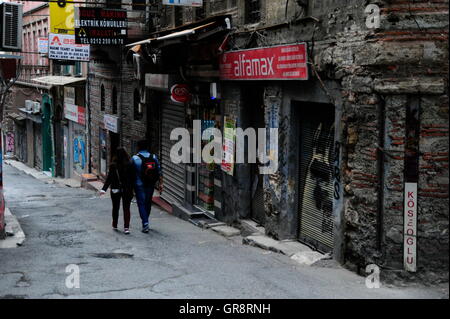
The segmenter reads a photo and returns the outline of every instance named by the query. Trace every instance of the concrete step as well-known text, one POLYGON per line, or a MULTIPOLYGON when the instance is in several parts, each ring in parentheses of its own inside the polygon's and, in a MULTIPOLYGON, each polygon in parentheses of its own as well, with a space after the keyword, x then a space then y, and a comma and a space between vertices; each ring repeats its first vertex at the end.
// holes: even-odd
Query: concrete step
POLYGON ((98 191, 100 191, 103 187, 104 183, 100 181, 90 181, 92 182, 87 182, 85 188, 89 190, 98 191))

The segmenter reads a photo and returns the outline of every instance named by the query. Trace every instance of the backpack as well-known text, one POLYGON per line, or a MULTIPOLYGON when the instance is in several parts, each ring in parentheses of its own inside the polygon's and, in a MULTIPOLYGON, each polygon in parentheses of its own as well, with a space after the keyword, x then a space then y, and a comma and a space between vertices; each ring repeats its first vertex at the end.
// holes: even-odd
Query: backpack
POLYGON ((141 172, 140 176, 142 181, 145 186, 148 186, 155 185, 158 181, 160 177, 160 172, 159 174, 158 166, 153 154, 151 154, 151 156, 147 158, 143 156, 140 154, 137 156, 141 159, 142 163, 141 168, 141 172))

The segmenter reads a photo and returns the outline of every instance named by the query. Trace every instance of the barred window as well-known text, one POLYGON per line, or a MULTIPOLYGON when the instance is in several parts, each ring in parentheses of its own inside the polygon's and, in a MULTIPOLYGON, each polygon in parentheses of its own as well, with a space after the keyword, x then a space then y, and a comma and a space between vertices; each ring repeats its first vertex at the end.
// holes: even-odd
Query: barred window
POLYGON ((115 9, 121 9, 121 1, 123 0, 106 0, 106 8, 115 9))
POLYGON ((140 101, 140 97, 139 90, 135 88, 133 96, 133 100, 134 120, 141 120, 143 116, 142 115, 142 109, 140 101))
POLYGON ((261 0, 246 0, 245 3, 245 22, 248 23, 256 23, 260 21, 261 17, 261 0))
POLYGON ((117 114, 117 90, 115 86, 114 85, 112 92, 112 112, 113 114, 117 114))
POLYGON ((132 10, 138 10, 145 11, 146 8, 145 3, 146 5, 146 0, 132 0, 132 10))
POLYGON ((201 20, 206 18, 205 3, 204 1, 203 3, 203 5, 204 6, 195 8, 195 19, 197 20, 201 20))
POLYGON ((100 90, 100 101, 101 111, 105 111, 105 89, 103 84, 102 83, 100 90))
POLYGON ((179 26, 183 24, 183 8, 181 7, 175 7, 175 26, 179 26))

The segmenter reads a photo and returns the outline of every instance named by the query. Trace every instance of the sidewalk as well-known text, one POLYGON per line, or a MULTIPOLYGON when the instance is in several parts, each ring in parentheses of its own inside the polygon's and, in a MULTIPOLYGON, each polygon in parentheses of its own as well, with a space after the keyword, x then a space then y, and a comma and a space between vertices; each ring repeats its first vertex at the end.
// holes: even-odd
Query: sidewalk
POLYGON ((77 188, 81 188, 81 181, 74 179, 65 179, 56 177, 52 177, 49 172, 38 171, 37 169, 28 166, 20 161, 14 160, 9 159, 4 161, 5 164, 13 167, 37 179, 45 182, 48 184, 57 183, 68 187, 77 188))

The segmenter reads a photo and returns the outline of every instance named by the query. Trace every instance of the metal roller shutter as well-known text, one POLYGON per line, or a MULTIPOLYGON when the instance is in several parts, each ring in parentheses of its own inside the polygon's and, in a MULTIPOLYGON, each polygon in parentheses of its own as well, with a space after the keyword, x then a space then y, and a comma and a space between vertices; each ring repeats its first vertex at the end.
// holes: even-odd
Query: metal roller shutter
POLYGON ((178 141, 170 141, 170 135, 172 130, 176 128, 185 127, 185 109, 184 105, 176 104, 167 98, 162 104, 161 155, 161 162, 164 179, 164 190, 161 196, 165 200, 172 204, 184 202, 185 192, 185 164, 176 164, 171 161, 170 156, 171 147, 178 141))
POLYGON ((328 119, 324 119, 324 113, 319 116, 302 117, 300 130, 301 136, 300 183, 299 199, 300 217, 300 240, 312 245, 322 251, 330 251, 333 247, 333 218, 332 214, 333 210, 333 164, 332 160, 333 156, 334 128, 331 115, 328 119))

